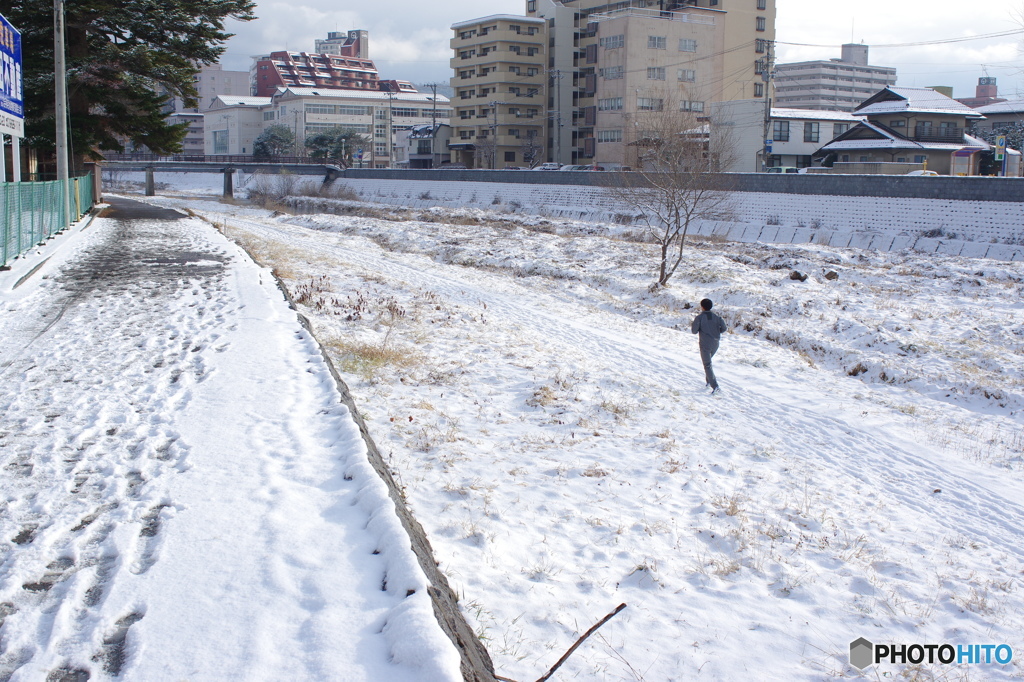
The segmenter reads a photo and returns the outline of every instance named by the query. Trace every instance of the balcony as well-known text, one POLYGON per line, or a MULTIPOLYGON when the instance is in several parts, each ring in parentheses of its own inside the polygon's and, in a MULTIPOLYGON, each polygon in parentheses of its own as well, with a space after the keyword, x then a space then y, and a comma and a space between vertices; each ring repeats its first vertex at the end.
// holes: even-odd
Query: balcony
POLYGON ((964 139, 964 129, 960 127, 948 126, 941 126, 941 127, 917 125, 914 129, 914 140, 920 142, 957 143, 963 143, 964 139))

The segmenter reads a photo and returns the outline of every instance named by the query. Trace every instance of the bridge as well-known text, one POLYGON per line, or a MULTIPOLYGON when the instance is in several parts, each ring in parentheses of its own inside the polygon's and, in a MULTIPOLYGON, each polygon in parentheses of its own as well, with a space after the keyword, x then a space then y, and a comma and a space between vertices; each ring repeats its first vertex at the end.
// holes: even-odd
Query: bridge
POLYGON ((297 162, 291 163, 255 162, 244 157, 238 157, 234 160, 230 159, 203 161, 177 161, 140 159, 136 160, 106 160, 102 162, 101 168, 145 173, 145 196, 155 195, 155 173, 160 172, 193 173, 222 173, 224 177, 223 197, 234 197, 233 174, 237 171, 253 174, 259 173, 271 175, 284 174, 315 176, 322 176, 325 182, 329 182, 343 175, 344 171, 340 166, 324 163, 297 162))

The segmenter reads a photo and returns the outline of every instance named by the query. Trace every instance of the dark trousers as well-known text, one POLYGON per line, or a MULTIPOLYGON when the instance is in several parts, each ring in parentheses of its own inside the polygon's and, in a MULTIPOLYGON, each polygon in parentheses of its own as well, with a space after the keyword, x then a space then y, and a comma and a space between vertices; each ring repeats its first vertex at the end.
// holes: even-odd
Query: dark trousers
POLYGON ((704 367, 707 384, 714 389, 718 389, 718 383, 712 367, 712 359, 719 347, 719 340, 715 339, 705 338, 702 336, 699 341, 699 347, 701 359, 704 367))

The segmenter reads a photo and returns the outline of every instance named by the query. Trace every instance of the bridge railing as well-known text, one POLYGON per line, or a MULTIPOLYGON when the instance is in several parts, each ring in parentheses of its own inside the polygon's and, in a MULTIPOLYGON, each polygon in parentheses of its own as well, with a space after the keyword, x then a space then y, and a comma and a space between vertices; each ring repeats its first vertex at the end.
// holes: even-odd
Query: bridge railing
POLYGON ((345 167, 340 160, 302 156, 286 156, 256 157, 252 155, 209 155, 189 154, 161 155, 141 153, 105 153, 105 161, 122 161, 143 162, 147 161, 160 162, 176 162, 240 164, 262 163, 275 164, 331 164, 345 167))
POLYGON ((0 183, 0 206, 4 210, 0 219, 0 267, 6 268, 10 262, 79 219, 93 207, 93 174, 70 179, 70 216, 66 215, 60 181, 0 183))

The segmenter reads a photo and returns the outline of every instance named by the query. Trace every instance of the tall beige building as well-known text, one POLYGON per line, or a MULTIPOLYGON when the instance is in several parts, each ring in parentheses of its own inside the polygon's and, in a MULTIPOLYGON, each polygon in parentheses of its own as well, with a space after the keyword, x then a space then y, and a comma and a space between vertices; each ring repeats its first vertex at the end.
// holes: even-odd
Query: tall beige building
POLYGON ((610 167, 629 163, 628 146, 636 114, 661 106, 683 107, 697 115, 709 110, 712 102, 765 97, 764 71, 769 61, 775 38, 776 0, 627 0, 609 3, 605 0, 526 0, 527 16, 544 20, 549 38, 546 94, 549 123, 549 159, 563 163, 597 164, 610 167))
POLYGON ((493 15, 452 25, 454 35, 450 43, 454 53, 451 60, 453 97, 452 136, 449 144, 453 162, 476 168, 528 167, 546 159, 546 90, 548 51, 546 23, 543 19, 511 15, 493 15))

